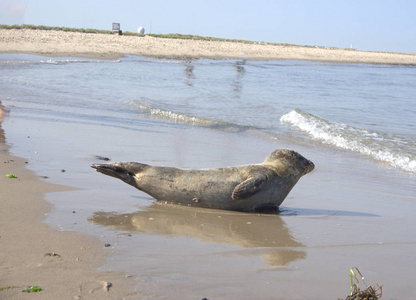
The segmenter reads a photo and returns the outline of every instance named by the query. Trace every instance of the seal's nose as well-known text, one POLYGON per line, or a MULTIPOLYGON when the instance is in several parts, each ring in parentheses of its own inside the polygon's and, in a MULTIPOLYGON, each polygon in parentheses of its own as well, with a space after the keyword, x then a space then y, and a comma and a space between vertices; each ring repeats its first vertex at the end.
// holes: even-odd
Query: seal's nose
POLYGON ((315 167, 314 163, 312 161, 308 160, 308 166, 306 167, 304 175, 309 173, 313 171, 315 167))

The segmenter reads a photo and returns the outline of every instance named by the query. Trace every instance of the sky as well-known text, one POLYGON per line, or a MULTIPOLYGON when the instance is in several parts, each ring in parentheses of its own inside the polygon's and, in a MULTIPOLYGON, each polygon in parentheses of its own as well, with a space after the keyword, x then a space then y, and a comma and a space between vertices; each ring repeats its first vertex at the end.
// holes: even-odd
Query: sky
POLYGON ((285 0, 212 0, 208 1, 198 0, 145 0, 121 0, 117 1, 93 0, 0 0, 0 24, 25 24, 81 28, 106 29, 110 30, 113 22, 121 23, 121 30, 135 32, 140 27, 145 27, 145 33, 175 33, 276 43, 284 43, 300 45, 333 47, 375 51, 416 52, 416 1, 412 0, 285 0))

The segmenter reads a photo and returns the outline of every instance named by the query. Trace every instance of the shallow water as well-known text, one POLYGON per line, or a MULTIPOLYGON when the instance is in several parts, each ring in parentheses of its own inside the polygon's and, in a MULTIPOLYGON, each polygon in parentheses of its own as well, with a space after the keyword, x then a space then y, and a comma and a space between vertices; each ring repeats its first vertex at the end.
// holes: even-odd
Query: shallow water
POLYGON ((0 101, 11 110, 3 125, 12 154, 28 158, 30 167, 50 182, 77 187, 76 191, 48 194, 46 199, 55 205, 46 222, 61 230, 72 230, 100 236, 104 243, 111 243, 109 261, 102 269, 128 272, 137 278, 137 288, 145 298, 160 298, 175 295, 188 299, 199 297, 218 299, 247 298, 334 299, 349 294, 349 268, 356 266, 365 274, 367 284, 384 284, 385 298, 411 299, 415 293, 412 257, 416 247, 415 229, 416 153, 416 88, 413 83, 416 68, 383 66, 333 64, 286 61, 255 62, 239 60, 162 60, 132 57, 109 61, 2 54, 0 58, 0 101), (113 161, 137 161, 151 164, 192 168, 208 168, 261 162, 274 148, 292 148, 316 164, 316 170, 301 179, 283 203, 281 214, 264 216, 154 204, 152 198, 117 180, 94 172, 88 165, 97 162, 96 155, 109 157, 113 161))

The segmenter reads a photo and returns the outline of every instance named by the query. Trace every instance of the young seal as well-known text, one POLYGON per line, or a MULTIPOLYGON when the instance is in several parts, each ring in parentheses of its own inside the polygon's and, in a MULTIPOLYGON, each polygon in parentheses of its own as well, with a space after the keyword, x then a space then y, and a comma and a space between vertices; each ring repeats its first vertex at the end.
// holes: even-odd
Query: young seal
POLYGON ((300 178, 314 169, 314 164, 295 151, 283 149, 279 149, 274 151, 260 164, 221 168, 196 170, 154 166, 135 162, 98 164, 90 165, 99 172, 119 179, 150 195, 159 201, 190 206, 240 211, 251 211, 262 212, 277 211, 278 207, 283 201, 300 178))

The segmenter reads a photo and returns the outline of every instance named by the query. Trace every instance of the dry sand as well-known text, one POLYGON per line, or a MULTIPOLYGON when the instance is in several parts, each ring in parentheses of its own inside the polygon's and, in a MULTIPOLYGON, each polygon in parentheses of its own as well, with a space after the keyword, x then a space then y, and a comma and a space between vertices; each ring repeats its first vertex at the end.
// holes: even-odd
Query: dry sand
POLYGON ((50 211, 51 205, 44 200, 45 192, 62 191, 68 188, 49 184, 40 180, 34 173, 25 168, 26 161, 17 157, 10 156, 5 141, 4 132, 1 128, 1 122, 4 116, 4 111, 0 102, 0 197, 1 201, 0 218, 0 259, 1 263, 0 272, 0 288, 12 287, 0 290, 0 299, 123 299, 135 296, 135 283, 133 278, 127 278, 125 274, 113 272, 98 272, 97 268, 105 263, 107 251, 112 250, 104 250, 104 243, 96 238, 72 232, 60 232, 41 222, 45 219, 45 214, 50 211), (44 290, 36 293, 25 293, 21 291, 30 286, 39 286, 44 290), (15 174, 18 178, 10 179, 4 175, 10 173, 15 174))
POLYGON ((412 53, 408 54, 402 53, 360 51, 340 49, 333 49, 318 47, 306 47, 281 45, 249 44, 229 42, 205 41, 158 38, 147 36, 143 37, 100 34, 92 34, 73 32, 35 30, 26 29, 22 30, 11 30, 1 29, 0 34, 0 52, 7 53, 18 53, 37 54, 47 56, 72 56, 77 57, 116 58, 125 55, 172 58, 241 58, 251 60, 301 60, 327 62, 387 64, 416 65, 416 54, 412 53))

